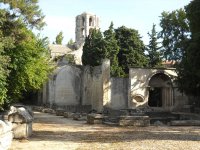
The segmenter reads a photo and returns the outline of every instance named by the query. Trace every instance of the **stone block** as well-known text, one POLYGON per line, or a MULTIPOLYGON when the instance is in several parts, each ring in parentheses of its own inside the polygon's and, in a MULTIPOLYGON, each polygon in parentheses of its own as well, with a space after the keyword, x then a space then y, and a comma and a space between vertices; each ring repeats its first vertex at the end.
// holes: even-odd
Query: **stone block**
POLYGON ((55 110, 54 110, 50 108, 45 108, 41 110, 43 111, 42 112, 46 113, 55 114, 56 113, 55 110))
POLYGON ((5 122, 1 120, 0 121, 0 150, 7 150, 10 146, 12 142, 13 137, 12 128, 12 124, 9 122, 5 122))
POLYGON ((40 112, 42 111, 43 107, 39 106, 33 106, 33 110, 40 112))
POLYGON ((119 125, 122 126, 140 126, 138 127, 150 126, 150 121, 149 116, 120 116, 120 118, 119 125))
POLYGON ((87 117, 87 123, 92 124, 102 124, 103 116, 104 115, 98 114, 88 114, 87 117))
POLYGON ((32 133, 32 124, 33 118, 28 111, 29 110, 27 110, 23 107, 17 108, 12 106, 8 114, 8 121, 10 121, 12 123, 13 127, 13 132, 14 138, 28 138, 32 133))
POLYGON ((14 138, 18 139, 25 138, 29 138, 27 137, 31 136, 32 132, 32 122, 28 122, 30 123, 13 123, 13 132, 14 138))
POLYGON ((64 118, 70 118, 68 117, 69 115, 68 116, 69 112, 64 112, 64 116, 63 114, 64 118))
POLYGON ((8 121, 14 123, 14 122, 17 123, 23 123, 32 122, 33 120, 33 118, 27 110, 23 107, 18 108, 11 106, 10 110, 8 114, 8 121))
POLYGON ((62 115, 66 118, 73 118, 74 114, 75 113, 68 112, 64 112, 64 115, 62 115))
POLYGON ((175 121, 171 121, 170 124, 172 126, 200 126, 200 120, 173 120, 175 121))
POLYGON ((64 116, 64 114, 65 110, 63 109, 57 109, 56 111, 56 115, 59 116, 64 116))
POLYGON ((81 119, 81 114, 79 113, 75 113, 73 116, 73 120, 79 120, 80 117, 81 119))

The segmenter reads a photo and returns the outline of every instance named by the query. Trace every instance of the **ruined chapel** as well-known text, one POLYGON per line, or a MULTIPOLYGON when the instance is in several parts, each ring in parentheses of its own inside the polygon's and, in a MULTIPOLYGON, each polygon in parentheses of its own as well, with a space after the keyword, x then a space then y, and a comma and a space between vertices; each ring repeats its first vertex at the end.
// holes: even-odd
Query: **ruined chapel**
POLYGON ((153 111, 177 111, 183 108, 188 103, 188 99, 184 94, 179 92, 174 81, 177 76, 176 70, 173 68, 129 68, 129 78, 118 78, 110 77, 110 61, 106 59, 102 61, 102 65, 94 67, 87 66, 83 66, 81 62, 82 50, 85 38, 89 33, 91 28, 99 28, 99 18, 93 14, 84 12, 76 17, 75 42, 73 51, 70 47, 59 45, 50 45, 52 59, 53 57, 67 55, 74 55, 76 65, 73 65, 64 60, 58 63, 56 70, 51 75, 49 81, 44 85, 42 90, 38 96, 38 104, 43 105, 47 105, 51 107, 61 107, 66 109, 69 111, 81 111, 94 110, 101 112, 107 109, 116 110, 127 109, 144 108, 153 111))

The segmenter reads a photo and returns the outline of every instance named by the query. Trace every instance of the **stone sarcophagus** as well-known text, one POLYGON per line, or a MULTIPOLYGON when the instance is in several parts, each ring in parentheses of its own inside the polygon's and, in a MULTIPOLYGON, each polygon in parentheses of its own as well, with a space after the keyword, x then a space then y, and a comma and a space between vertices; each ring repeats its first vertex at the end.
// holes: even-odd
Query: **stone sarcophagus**
POLYGON ((22 107, 16 108, 18 107, 11 106, 10 113, 9 111, 8 117, 8 121, 12 123, 13 127, 13 132, 14 138, 28 138, 32 133, 32 127, 33 117, 26 108, 22 107))

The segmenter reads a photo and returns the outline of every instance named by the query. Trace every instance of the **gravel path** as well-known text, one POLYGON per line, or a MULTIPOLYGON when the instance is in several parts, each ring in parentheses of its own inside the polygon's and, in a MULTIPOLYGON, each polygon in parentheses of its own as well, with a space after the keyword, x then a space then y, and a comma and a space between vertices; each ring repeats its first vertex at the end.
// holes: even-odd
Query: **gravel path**
POLYGON ((75 121, 71 119, 67 119, 62 117, 49 114, 42 113, 36 112, 33 127, 33 135, 27 140, 13 140, 10 150, 97 150, 161 150, 200 150, 200 127, 173 127, 163 126, 158 127, 154 126, 146 127, 112 127, 104 125, 89 125, 84 122, 86 121, 75 121))

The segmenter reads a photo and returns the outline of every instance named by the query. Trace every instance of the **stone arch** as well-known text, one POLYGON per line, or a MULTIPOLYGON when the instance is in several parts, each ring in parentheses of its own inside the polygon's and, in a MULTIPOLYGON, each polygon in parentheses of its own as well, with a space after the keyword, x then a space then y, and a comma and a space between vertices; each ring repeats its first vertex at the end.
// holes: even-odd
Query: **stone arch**
POLYGON ((160 107, 164 108, 173 106, 174 102, 173 103, 174 99, 173 84, 171 77, 168 74, 163 71, 157 71, 149 76, 147 83, 148 83, 148 105, 151 107, 160 107))
POLYGON ((93 26, 93 18, 91 17, 89 17, 89 26, 93 26))

